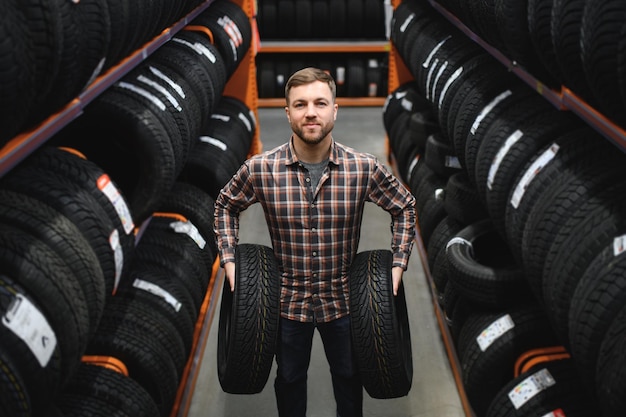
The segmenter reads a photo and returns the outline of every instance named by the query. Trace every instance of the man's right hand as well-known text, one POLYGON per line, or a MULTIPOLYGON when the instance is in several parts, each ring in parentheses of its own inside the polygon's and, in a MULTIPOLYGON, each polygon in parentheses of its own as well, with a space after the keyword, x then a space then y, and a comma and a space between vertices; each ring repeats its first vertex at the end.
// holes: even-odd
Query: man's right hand
POLYGON ((230 285, 230 289, 232 293, 234 291, 235 283, 235 263, 233 262, 228 262, 224 264, 225 273, 230 285))

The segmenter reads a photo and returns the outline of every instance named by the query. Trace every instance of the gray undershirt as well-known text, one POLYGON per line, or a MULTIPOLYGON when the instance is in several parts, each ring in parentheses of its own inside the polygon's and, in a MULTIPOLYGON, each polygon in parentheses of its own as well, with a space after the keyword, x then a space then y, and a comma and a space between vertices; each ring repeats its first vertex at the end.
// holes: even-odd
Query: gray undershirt
POLYGON ((328 158, 318 163, 312 163, 300 162, 309 172, 311 176, 311 188, 314 192, 318 185, 322 175, 325 168, 328 164, 329 159, 328 158))

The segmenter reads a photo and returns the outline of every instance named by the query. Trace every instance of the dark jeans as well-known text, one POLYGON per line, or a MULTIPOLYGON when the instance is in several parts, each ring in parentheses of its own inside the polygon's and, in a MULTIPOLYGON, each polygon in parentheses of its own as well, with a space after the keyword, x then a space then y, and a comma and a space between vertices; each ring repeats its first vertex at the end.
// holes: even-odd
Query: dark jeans
POLYGON ((305 417, 307 402, 307 373, 310 361, 313 336, 316 326, 319 331, 330 368, 338 417, 362 417, 363 388, 353 356, 349 316, 326 323, 303 323, 281 318, 280 323, 280 334, 276 356, 278 368, 274 386, 276 395, 279 417, 305 417))

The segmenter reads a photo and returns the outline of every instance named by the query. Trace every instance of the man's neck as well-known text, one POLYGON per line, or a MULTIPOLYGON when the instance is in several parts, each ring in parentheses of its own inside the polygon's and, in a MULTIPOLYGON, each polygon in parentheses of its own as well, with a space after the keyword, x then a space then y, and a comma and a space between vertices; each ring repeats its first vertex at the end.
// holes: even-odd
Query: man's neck
POLYGON ((294 140, 293 143, 294 149, 297 156, 300 161, 313 164, 322 162, 329 157, 331 140, 330 137, 315 145, 310 145, 300 140, 294 140))

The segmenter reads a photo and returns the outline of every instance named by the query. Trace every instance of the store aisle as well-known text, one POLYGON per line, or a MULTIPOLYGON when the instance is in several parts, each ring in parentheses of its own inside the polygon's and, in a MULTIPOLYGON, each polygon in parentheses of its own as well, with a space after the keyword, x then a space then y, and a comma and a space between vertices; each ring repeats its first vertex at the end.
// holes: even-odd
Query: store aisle
MULTIPOLYGON (((414 248, 409 267, 404 277, 414 362, 413 384, 408 396, 400 398, 383 400, 371 398, 364 392, 364 415, 368 417, 466 417, 463 409, 453 377, 434 312, 430 291, 423 271, 418 250, 414 248)), ((218 308, 213 319, 187 417, 270 417, 277 416, 273 390, 274 368, 265 389, 261 393, 252 395, 235 395, 223 393, 218 381, 216 367, 218 308)), ((375 155, 382 161, 386 162, 385 137, 381 107, 359 107, 345 108, 340 106, 333 136, 337 141, 375 155)), ((316 331, 309 375, 308 417, 335 417, 330 375, 319 336, 316 331)), ((389 215, 374 205, 367 204, 359 250, 386 249, 390 245, 389 215)), ((259 123, 264 150, 268 150, 286 141, 291 134, 283 108, 271 109, 259 109, 259 123)), ((240 230, 240 241, 271 246, 261 207, 256 205, 249 208, 242 216, 240 230)))

